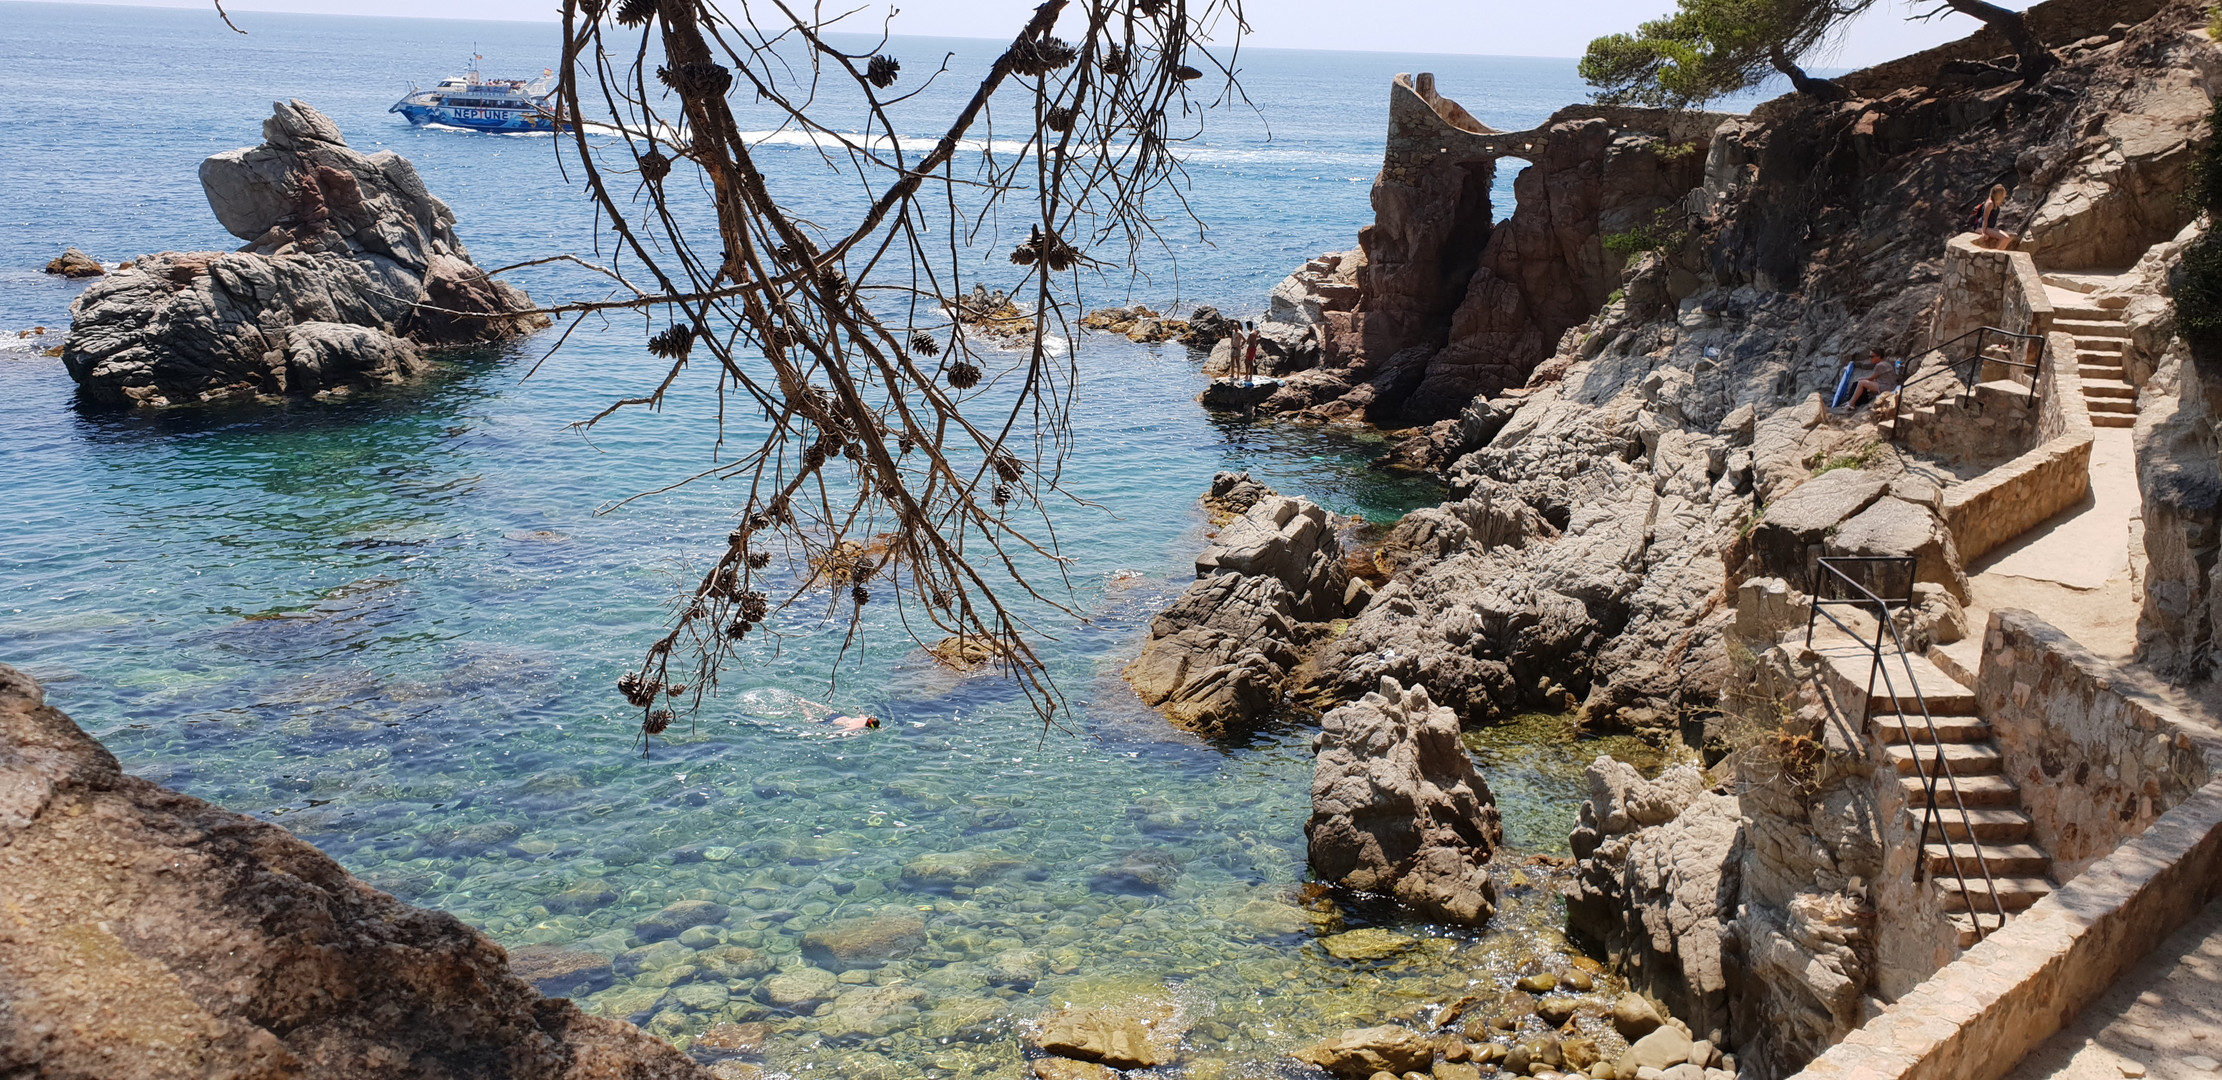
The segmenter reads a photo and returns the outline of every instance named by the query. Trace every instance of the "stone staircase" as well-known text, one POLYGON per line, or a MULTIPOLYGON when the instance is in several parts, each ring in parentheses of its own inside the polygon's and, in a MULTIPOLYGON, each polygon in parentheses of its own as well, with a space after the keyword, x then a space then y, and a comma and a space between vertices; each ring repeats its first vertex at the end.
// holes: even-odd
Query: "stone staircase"
POLYGON ((2136 389, 2126 379, 2124 362, 2129 330, 2124 320, 2127 296, 2095 297, 2089 294, 2105 284, 2099 275, 2044 275, 2047 294, 2054 307, 2053 329, 2075 337, 2077 362, 2091 421, 2096 427, 2132 427, 2136 416, 2136 389))
MULTIPOLYGON (((1954 924, 1962 948, 2001 927, 2000 907, 2009 915, 2025 910, 2053 890, 2050 857, 2033 843, 2033 821, 2023 809, 2018 787, 2002 774, 2002 758, 1989 724, 1978 716, 1975 695, 1926 658, 1889 656, 1893 686, 1878 678, 1867 708, 1867 730, 1897 771, 1907 804, 1906 830, 1917 836, 1931 797, 1920 773, 1935 775, 1937 814, 1923 853, 1930 882, 1954 924), (1949 771, 1950 784, 1941 777, 1939 763, 1949 771), (1907 685, 1906 667, 1913 668, 1912 686, 1907 685)), ((1824 649, 1843 685, 1866 687, 1872 654, 1853 645, 1824 649)))

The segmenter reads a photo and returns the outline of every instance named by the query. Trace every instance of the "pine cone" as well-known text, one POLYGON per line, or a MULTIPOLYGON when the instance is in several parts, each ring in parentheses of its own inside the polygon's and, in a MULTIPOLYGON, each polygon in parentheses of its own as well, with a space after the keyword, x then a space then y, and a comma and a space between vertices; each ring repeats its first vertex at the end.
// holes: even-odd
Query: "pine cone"
POLYGON ((637 159, 642 177, 649 182, 660 182, 668 176, 672 166, 672 160, 653 147, 648 152, 637 159))
POLYGON ((950 386, 958 390, 966 390, 978 385, 983 374, 978 367, 966 361, 958 361, 947 368, 946 377, 950 386))
POLYGON ((657 0, 622 0, 617 9, 616 19, 619 25, 627 27, 644 27, 657 13, 657 0))
POLYGON ((867 79, 875 87, 884 89, 896 82, 900 71, 900 63, 896 58, 885 55, 875 55, 870 60, 867 72, 867 79))
POLYGON ((677 360, 685 357, 690 353, 696 334, 692 324, 673 324, 649 339, 648 347, 652 354, 668 359, 677 360))

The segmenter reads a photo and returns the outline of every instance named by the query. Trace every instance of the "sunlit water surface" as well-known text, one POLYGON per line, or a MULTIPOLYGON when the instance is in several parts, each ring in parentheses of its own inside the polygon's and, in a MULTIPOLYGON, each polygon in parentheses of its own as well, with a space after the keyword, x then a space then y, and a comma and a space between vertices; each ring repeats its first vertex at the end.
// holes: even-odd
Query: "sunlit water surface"
MULTIPOLYGON (((452 911, 508 946, 557 945, 617 955, 642 944, 635 925, 680 899, 713 900, 726 915, 658 953, 634 955, 586 1008, 638 1020, 683 1043, 720 1020, 770 1022, 772 1067, 847 1076, 1015 1075, 1023 1021, 1055 1002, 1167 995, 1185 1010, 1195 1069, 1258 1073, 1319 1035, 1494 988, 1554 949, 1560 912, 1541 867, 1508 882, 1498 923, 1483 934, 1410 924, 1392 908, 1304 893, 1311 730, 1292 722, 1219 744, 1179 735, 1139 705, 1116 673, 1187 578, 1206 523, 1193 502, 1217 470, 1241 468, 1340 512, 1388 522, 1440 492, 1365 469, 1380 438, 1212 421, 1196 406, 1197 356, 1097 336, 1084 341, 1069 492, 1098 506, 1057 512, 1076 618, 1046 618, 1041 648, 1072 709, 1046 729, 1006 683, 956 676, 930 663, 884 604, 866 608, 862 643, 832 672, 847 622, 783 616, 781 650, 750 653, 691 724, 683 721, 645 757, 613 682, 652 637, 692 560, 722 545, 737 494, 711 485, 595 511, 703 467, 715 416, 701 399, 604 422, 589 440, 565 429, 656 371, 636 323, 589 323, 528 381, 546 340, 467 357, 411 388, 338 402, 136 417, 80 411, 58 359, 0 350, 0 659, 27 668, 134 773, 286 826, 397 896, 452 911), (921 917, 923 947, 846 981, 917 988, 823 1016, 775 1007, 759 973, 691 961, 693 949, 754 948, 787 972, 805 966, 804 935, 860 915, 921 917), (1384 960, 1337 959, 1319 943, 1326 930, 1390 924, 1416 943, 1384 960), (850 738, 811 718, 813 703, 884 716, 885 728, 850 738)), ((302 96, 334 116, 358 148, 400 150, 448 202, 482 266, 591 248, 589 208, 559 173, 549 140, 413 130, 384 110, 408 85, 441 78, 475 48, 494 72, 534 72, 553 60, 552 31, 526 25, 242 14, 249 36, 231 35, 207 12, 0 3, 0 330, 63 325, 75 287, 36 272, 66 244, 113 262, 145 251, 228 247, 193 179, 202 156, 255 141, 272 98, 302 96)), ((1425 68, 1489 122, 1515 129, 1582 95, 1571 62, 1258 51, 1244 53, 1252 112, 1221 113, 1190 153, 1191 197, 1212 232, 1182 232, 1131 295, 1155 304, 1207 302, 1253 316, 1273 282, 1312 253, 1351 246, 1378 158, 1390 75, 1425 68)), ((1561 850, 1593 746, 1555 720, 1473 737, 1519 853, 1561 850)), ((897 40, 914 73, 948 50, 959 73, 988 55, 984 42, 897 40)), ((579 280, 552 270, 520 279, 543 299, 582 295, 579 280)), ((808 150, 763 151, 784 177, 805 176, 808 150)), ((1090 304, 1126 299, 1124 278, 1095 284, 1090 304)))

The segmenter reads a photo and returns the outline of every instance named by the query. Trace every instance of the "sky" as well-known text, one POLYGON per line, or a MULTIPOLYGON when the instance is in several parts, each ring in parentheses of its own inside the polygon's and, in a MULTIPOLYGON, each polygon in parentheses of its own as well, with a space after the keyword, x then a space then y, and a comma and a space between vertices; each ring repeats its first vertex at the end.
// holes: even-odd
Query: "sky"
MULTIPOLYGON (((1555 57, 1578 57, 1590 39, 1668 13, 1671 0, 1248 0, 1245 13, 1253 31, 1247 43, 1257 47, 1555 57)), ((1978 28, 1974 19, 1950 14, 1928 23, 1906 20, 1913 7, 1905 0, 1883 0, 1851 29, 1832 55, 1810 58, 1810 68, 1862 67, 1961 37, 1978 28)), ((233 15, 261 11, 538 21, 554 21, 557 0, 224 0, 233 15)), ((897 33, 957 37, 1001 37, 1021 23, 1039 0, 904 0, 893 26, 897 33)), ((203 7, 209 0, 146 0, 153 7, 203 7)), ((857 16, 859 31, 876 29, 876 17, 857 16)), ((878 12, 887 4, 862 0, 854 5, 878 12)), ((2028 0, 2002 0, 2004 7, 2025 8, 2028 0)))

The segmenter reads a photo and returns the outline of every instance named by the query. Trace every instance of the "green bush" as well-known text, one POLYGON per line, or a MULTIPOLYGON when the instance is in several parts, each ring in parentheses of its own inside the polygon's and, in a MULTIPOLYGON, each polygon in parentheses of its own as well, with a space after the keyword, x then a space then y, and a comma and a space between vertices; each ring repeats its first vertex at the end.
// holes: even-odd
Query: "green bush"
POLYGON ((1674 217, 1677 207, 1659 207, 1654 213, 1653 220, 1624 232, 1609 234, 1602 237, 1602 244, 1607 251, 1620 257, 1623 266, 1644 254, 1652 252, 1663 252, 1682 245, 1688 239, 1688 229, 1674 217))

